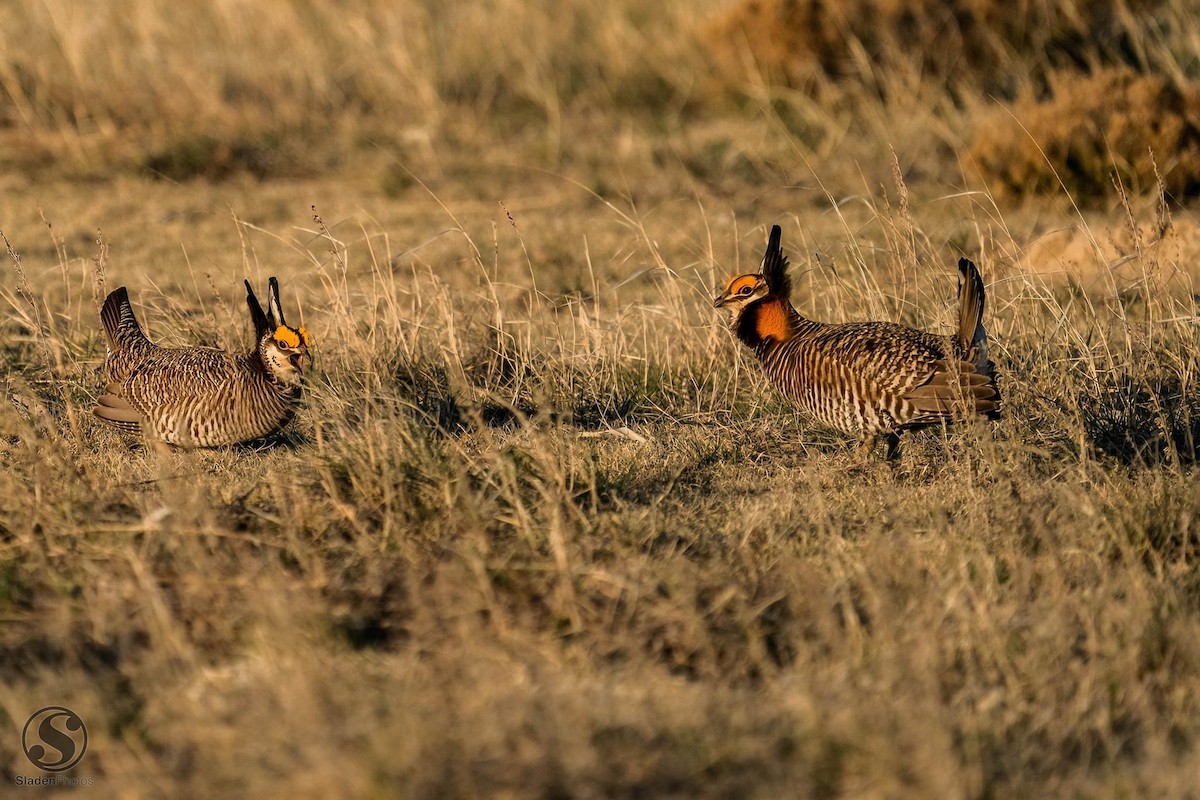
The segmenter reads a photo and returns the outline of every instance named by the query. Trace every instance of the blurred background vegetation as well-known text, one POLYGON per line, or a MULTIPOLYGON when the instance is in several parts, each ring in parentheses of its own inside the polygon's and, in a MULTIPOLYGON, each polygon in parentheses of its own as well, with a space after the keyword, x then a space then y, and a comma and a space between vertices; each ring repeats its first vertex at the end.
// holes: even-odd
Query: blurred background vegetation
POLYGON ((179 5, 158 0, 125 0, 87 5, 48 0, 7 8, 0 38, 0 158, 6 167, 43 174, 91 177, 122 171, 173 180, 220 179, 243 172, 260 178, 309 176, 378 163, 384 153, 393 164, 380 185, 390 193, 404 192, 412 172, 427 174, 447 158, 516 159, 553 169, 594 160, 634 129, 660 160, 665 151, 687 163, 703 182, 729 170, 768 174, 802 148, 806 157, 822 157, 849 141, 866 143, 865 162, 884 141, 944 183, 978 179, 1000 196, 1042 195, 1064 186, 1084 201, 1110 193, 1113 173, 1135 191, 1153 189, 1159 180, 1176 199, 1200 190, 1200 20, 1186 0, 852 0, 758 0, 681 3, 487 0, 470 4, 354 0, 263 4, 241 0, 179 5), (738 121, 765 115, 779 123, 781 138, 745 133, 738 121))

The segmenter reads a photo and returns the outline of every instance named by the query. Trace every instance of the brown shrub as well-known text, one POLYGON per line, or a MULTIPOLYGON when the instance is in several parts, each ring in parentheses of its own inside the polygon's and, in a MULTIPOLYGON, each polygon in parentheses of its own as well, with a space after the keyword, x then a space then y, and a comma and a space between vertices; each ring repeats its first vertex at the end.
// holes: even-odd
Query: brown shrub
POLYGON ((1200 85, 1178 86, 1162 77, 1139 75, 1125 69, 1108 69, 1089 75, 1058 73, 1051 76, 1049 94, 1042 99, 1027 91, 1009 108, 999 110, 979 128, 970 152, 995 194, 1009 197, 1060 191, 1060 182, 1077 200, 1104 195, 1111 187, 1114 172, 1134 194, 1155 186, 1155 160, 1166 191, 1177 198, 1200 191, 1200 85))
POLYGON ((859 78, 874 83, 885 72, 918 70, 951 86, 965 83, 1010 96, 1026 76, 1041 77, 1049 68, 1104 63, 1131 63, 1144 66, 1153 56, 1146 51, 1142 25, 1168 5, 1162 0, 1097 0, 1082 4, 1072 0, 883 0, 743 0, 710 20, 704 35, 718 64, 736 78, 762 73, 769 81, 804 87, 816 76, 832 79, 859 78))

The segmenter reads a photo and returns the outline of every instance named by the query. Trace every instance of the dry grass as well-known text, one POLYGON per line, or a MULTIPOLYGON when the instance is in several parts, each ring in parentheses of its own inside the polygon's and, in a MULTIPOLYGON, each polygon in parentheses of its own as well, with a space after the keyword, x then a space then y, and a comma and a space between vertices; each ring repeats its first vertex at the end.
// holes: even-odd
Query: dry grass
POLYGON ((585 108, 638 109, 687 104, 694 93, 696 49, 687 31, 707 10, 705 4, 670 4, 650 12, 635 2, 608 3, 493 0, 461 8, 433 2, 395 3, 373 0, 334 4, 312 2, 266 5, 233 0, 176 8, 154 0, 122 0, 81 11, 64 2, 31 3, 6 13, 0 38, 0 131, 12 165, 88 176, 103 175, 115 168, 172 178, 220 177, 235 171, 278 177, 319 174, 358 149, 394 146, 424 157, 432 144, 503 117, 506 136, 524 127, 556 140, 567 115, 585 108))
MULTIPOLYGON (((1052 195, 1012 208, 958 175, 978 107, 861 99, 855 115, 778 87, 744 87, 740 104, 692 105, 680 60, 689 47, 660 26, 702 13, 683 3, 660 12, 572 3, 583 28, 560 29, 540 4, 492 3, 476 16, 412 4, 360 31, 379 9, 364 1, 305 25, 284 14, 194 37, 159 51, 165 75, 234 75, 238 63, 280 107, 324 113, 299 125, 370 143, 286 177, 205 166, 202 181, 151 180, 104 158, 80 161, 103 180, 80 184, 55 171, 0 173, 0 222, 13 247, 0 288, 4 403, 0 405, 0 779, 32 773, 19 748, 20 725, 36 706, 64 704, 88 721, 92 746, 76 774, 95 776, 100 794, 139 797, 1188 797, 1200 751, 1200 398, 1195 296, 1200 252, 1195 210, 1111 187, 1085 212, 1052 195), (955 257, 970 253, 984 271, 1008 414, 995 427, 911 436, 899 464, 858 468, 839 438, 807 426, 780 404, 709 307, 717 280, 756 264, 770 223, 783 223, 800 307, 818 319, 886 318, 945 331, 952 318, 955 257), (104 290, 125 284, 156 339, 236 347, 248 341, 239 280, 276 274, 319 350, 301 418, 265 446, 198 452, 135 446, 89 416, 104 352, 96 311, 104 290), (410 79, 412 108, 351 110, 336 92, 287 90, 331 80, 339 63, 353 87, 410 79), (262 59, 271 40, 308 52, 307 60, 262 59), (402 70, 402 49, 431 54, 402 70), (356 36, 379 36, 377 61, 356 36)), ((146 110, 171 81, 153 78, 126 108, 98 82, 88 118, 125 118, 111 138, 143 157, 161 130, 185 131, 188 108, 146 110)), ((52 30, 106 31, 126 42, 178 38, 155 5, 131 2, 123 16, 58 17, 52 30)), ((255 109, 254 92, 200 104, 217 147, 228 147, 255 109)), ((9 129, 11 139, 96 152, 81 127, 47 120, 9 129)), ((195 30, 258 11, 218 2, 195 30)), ((272 124, 271 159, 309 141, 272 124)), ((133 74, 132 54, 102 66, 114 82, 133 74)))

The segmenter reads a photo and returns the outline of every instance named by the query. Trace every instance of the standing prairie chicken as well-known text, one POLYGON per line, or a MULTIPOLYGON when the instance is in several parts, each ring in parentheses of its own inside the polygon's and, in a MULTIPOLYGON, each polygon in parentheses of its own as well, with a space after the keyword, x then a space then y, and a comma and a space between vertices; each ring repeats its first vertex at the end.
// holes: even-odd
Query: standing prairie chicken
POLYGON ((753 350, 769 379, 802 413, 821 424, 856 437, 868 448, 881 433, 887 437, 889 457, 895 454, 901 430, 979 415, 995 419, 999 414, 1000 397, 995 382, 994 366, 987 355, 987 336, 982 322, 985 300, 984 284, 973 262, 960 258, 959 315, 956 335, 946 337, 888 322, 829 324, 812 321, 799 314, 791 304, 787 259, 780 250, 781 227, 772 227, 761 273, 731 277, 713 305, 729 310, 731 326, 738 339, 753 350))
POLYGON ((292 416, 300 400, 303 371, 309 359, 309 336, 305 329, 287 326, 279 301, 277 279, 269 279, 268 308, 266 315, 247 280, 247 300, 256 332, 256 348, 248 354, 232 354, 212 348, 164 348, 153 343, 142 333, 124 286, 108 295, 100 314, 109 341, 106 362, 107 383, 94 411, 96 416, 127 431, 138 432, 179 446, 214 447, 262 438, 281 427, 292 416))

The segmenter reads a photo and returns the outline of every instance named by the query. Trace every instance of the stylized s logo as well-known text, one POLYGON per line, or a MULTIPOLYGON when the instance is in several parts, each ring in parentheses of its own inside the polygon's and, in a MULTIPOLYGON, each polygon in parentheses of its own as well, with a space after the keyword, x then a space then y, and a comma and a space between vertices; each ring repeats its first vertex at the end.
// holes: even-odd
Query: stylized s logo
POLYGON ((38 710, 27 720, 23 733, 23 742, 26 755, 34 765, 46 771, 57 772, 71 768, 82 758, 87 746, 87 732, 81 717, 64 707, 51 706, 38 710), (52 758, 46 748, 52 748, 57 754, 57 758, 52 758), (31 736, 31 728, 36 721, 36 737, 31 736))

